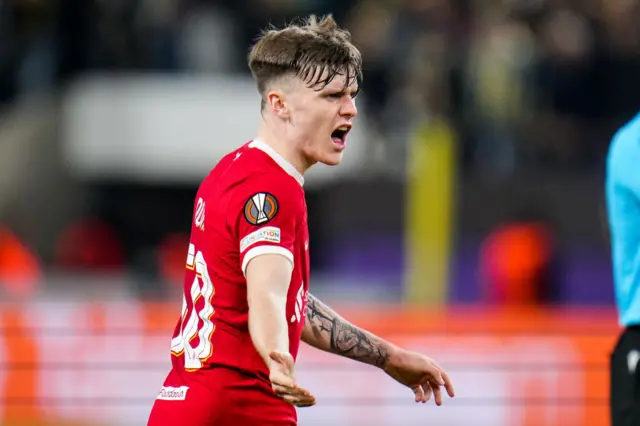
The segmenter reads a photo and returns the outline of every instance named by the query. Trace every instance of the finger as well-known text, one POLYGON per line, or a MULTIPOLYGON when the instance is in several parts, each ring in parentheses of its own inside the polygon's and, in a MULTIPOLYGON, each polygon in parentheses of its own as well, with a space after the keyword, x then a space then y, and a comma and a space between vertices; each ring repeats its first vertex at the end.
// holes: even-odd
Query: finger
POLYGON ((296 388, 297 386, 293 378, 283 373, 279 372, 271 373, 270 380, 273 385, 278 385, 283 387, 292 388, 296 388))
POLYGON ((428 402, 430 400, 433 393, 433 392, 430 386, 426 385, 424 386, 422 386, 424 391, 425 396, 424 397, 424 403, 428 402))
POLYGON ((316 403, 315 399, 311 400, 307 400, 299 401, 295 403, 295 406, 300 408, 305 407, 309 407, 315 405, 316 403))
POLYGON ((313 394, 308 390, 297 385, 295 389, 295 390, 297 393, 296 394, 300 395, 309 396, 313 397, 313 394))
POLYGON ((430 385, 434 395, 435 402, 437 406, 441 406, 442 404, 442 391, 439 385, 435 383, 434 383, 429 382, 430 385))
POLYGON ((312 396, 306 396, 302 397, 290 395, 281 396, 281 399, 297 407, 306 407, 310 406, 315 405, 315 398, 312 396))
POLYGON ((429 383, 425 383, 424 385, 420 386, 420 385, 412 389, 414 391, 415 397, 415 402, 420 402, 425 403, 429 401, 432 395, 432 391, 430 386, 429 383))
POLYGON ((444 380, 445 384, 445 388, 449 396, 453 398, 455 394, 454 388, 452 382, 447 373, 443 370, 442 371, 442 376, 444 380))
POLYGON ((315 397, 312 395, 306 395, 306 396, 299 398, 299 399, 296 406, 301 407, 305 407, 315 405, 316 401, 315 397))
POLYGON ((293 387, 288 386, 284 386, 277 384, 273 384, 272 382, 272 388, 277 395, 295 395, 297 390, 293 387))
POLYGON ((432 375, 433 379, 432 379, 438 386, 442 386, 446 384, 442 375, 443 371, 435 365, 432 371, 432 375))
POLYGON ((312 395, 300 395, 282 394, 284 395, 279 395, 280 398, 288 402, 294 403, 307 402, 311 402, 315 401, 315 397, 312 395))
POLYGON ((272 380, 272 387, 274 391, 277 395, 289 395, 298 396, 302 397, 313 396, 311 392, 308 390, 299 386, 298 384, 294 384, 290 386, 284 386, 276 380, 272 380))
POLYGON ((424 395, 424 390, 422 386, 419 385, 412 388, 413 391, 415 396, 415 402, 417 403, 423 401, 424 395))
POLYGON ((423 386, 423 395, 421 401, 423 403, 427 403, 429 400, 432 394, 431 388, 428 386, 423 386))
POLYGON ((300 401, 293 404, 295 406, 299 408, 310 407, 316 404, 315 400, 313 401, 300 401))
POLYGON ((272 384, 272 388, 273 388, 275 393, 279 395, 307 396, 312 396, 311 392, 307 390, 296 385, 292 387, 288 386, 283 386, 276 384, 272 384))

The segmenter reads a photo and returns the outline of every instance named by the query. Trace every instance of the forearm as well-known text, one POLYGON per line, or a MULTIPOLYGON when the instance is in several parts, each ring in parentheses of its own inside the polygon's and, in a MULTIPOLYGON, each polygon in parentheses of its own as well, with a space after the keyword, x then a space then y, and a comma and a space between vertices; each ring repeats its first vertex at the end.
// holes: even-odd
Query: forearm
POLYGON ((265 362, 268 367, 271 363, 269 355, 273 352, 289 353, 288 326, 286 316, 286 307, 287 295, 293 266, 288 259, 278 254, 264 254, 253 259, 248 263, 246 272, 247 282, 247 299, 249 311, 248 325, 251 338, 254 346, 265 362))
POLYGON ((301 339, 306 343, 318 349, 381 368, 385 368, 395 348, 392 344, 348 322, 329 307, 310 294, 307 294, 306 320, 301 339))
POLYGON ((248 326, 251 338, 255 348, 268 366, 270 363, 269 358, 269 354, 274 351, 285 353, 289 352, 288 328, 286 318, 286 299, 279 296, 265 294, 264 296, 250 302, 248 326))

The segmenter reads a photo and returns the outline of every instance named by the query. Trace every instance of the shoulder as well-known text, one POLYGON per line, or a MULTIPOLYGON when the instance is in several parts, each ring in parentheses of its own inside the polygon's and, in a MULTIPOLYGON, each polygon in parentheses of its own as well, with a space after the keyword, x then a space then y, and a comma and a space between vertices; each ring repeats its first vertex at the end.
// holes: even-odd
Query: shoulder
POLYGON ((299 182, 272 159, 268 154, 261 150, 252 147, 252 143, 243 147, 243 149, 236 154, 237 158, 235 162, 236 174, 241 177, 241 184, 238 185, 238 194, 250 195, 250 193, 268 193, 284 199, 302 199, 304 195, 303 189, 299 182))
POLYGON ((630 153, 635 153, 640 152, 640 113, 630 121, 626 123, 618 129, 612 137, 609 153, 609 157, 615 157, 621 153, 624 155, 630 153))
POLYGON ((246 220, 254 225, 259 225, 273 218, 276 214, 288 216, 301 214, 304 203, 303 193, 301 188, 295 179, 285 173, 271 171, 249 176, 243 184, 234 191, 236 205, 242 205, 242 214, 246 220))
POLYGON ((216 187, 223 193, 229 190, 259 182, 265 179, 270 182, 277 181, 281 170, 273 166, 273 165, 264 154, 257 150, 250 148, 250 144, 245 144, 236 150, 229 153, 222 158, 205 178, 201 185, 211 188, 216 187))
POLYGON ((247 144, 225 156, 211 172, 201 187, 207 193, 216 193, 227 211, 234 216, 241 212, 246 215, 257 210, 267 209, 274 214, 280 210, 284 213, 298 214, 305 207, 304 192, 298 180, 283 169, 261 150, 252 148, 251 144, 247 144))
POLYGON ((640 163, 640 114, 623 126, 613 135, 607 156, 607 167, 609 176, 616 176, 622 174, 633 173, 634 175, 640 163))

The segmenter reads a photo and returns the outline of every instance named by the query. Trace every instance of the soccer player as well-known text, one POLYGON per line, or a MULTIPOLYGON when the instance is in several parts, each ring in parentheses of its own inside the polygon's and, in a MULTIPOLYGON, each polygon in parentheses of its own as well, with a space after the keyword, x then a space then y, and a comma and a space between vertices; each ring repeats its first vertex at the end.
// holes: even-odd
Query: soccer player
POLYGON ((361 75, 361 54, 351 43, 349 32, 339 28, 330 16, 319 21, 313 16, 303 23, 265 31, 250 51, 248 62, 261 96, 261 121, 256 138, 223 158, 203 181, 197 193, 186 266, 183 306, 171 343, 172 368, 152 409, 148 426, 183 425, 198 426, 239 424, 256 426, 297 425, 296 408, 315 405, 315 397, 295 380, 294 368, 300 341, 319 349, 375 366, 412 390, 416 402, 426 402, 433 394, 436 404, 442 404, 443 387, 451 397, 455 394, 449 377, 434 361, 420 354, 404 350, 350 323, 309 293, 309 238, 302 176, 314 163, 339 164, 347 144, 347 136, 357 114, 355 100, 361 75))
POLYGON ((640 374, 638 362, 640 358, 640 170, 640 113, 635 118, 620 129, 613 138, 608 154, 606 169, 606 200, 611 240, 613 271, 616 301, 619 314, 619 322, 623 329, 610 360, 610 405, 612 426, 625 426, 640 425, 640 374))

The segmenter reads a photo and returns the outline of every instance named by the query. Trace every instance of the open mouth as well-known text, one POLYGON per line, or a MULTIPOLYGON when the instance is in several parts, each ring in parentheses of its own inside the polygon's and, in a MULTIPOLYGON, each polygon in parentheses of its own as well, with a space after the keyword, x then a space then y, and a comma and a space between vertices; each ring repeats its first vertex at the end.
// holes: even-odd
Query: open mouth
POLYGON ((338 145, 343 146, 345 145, 346 137, 349 132, 351 128, 351 126, 346 125, 342 125, 332 132, 331 137, 334 143, 338 145))

